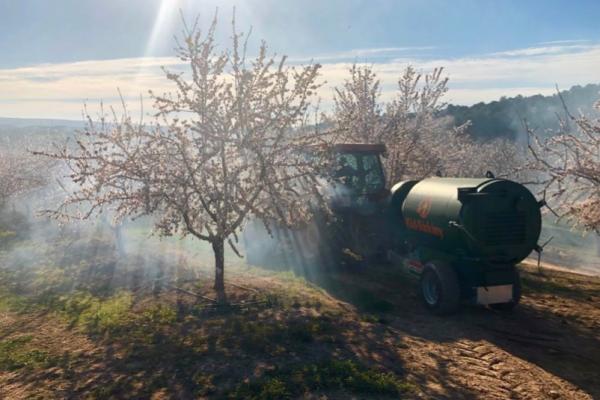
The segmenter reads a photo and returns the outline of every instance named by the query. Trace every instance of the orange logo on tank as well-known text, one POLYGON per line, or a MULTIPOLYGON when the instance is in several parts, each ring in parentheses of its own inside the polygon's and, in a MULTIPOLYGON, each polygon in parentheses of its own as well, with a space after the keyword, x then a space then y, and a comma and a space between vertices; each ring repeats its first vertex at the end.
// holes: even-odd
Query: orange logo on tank
POLYGON ((422 200, 421 201, 416 210, 417 214, 423 219, 426 219, 430 212, 431 208, 431 203, 432 203, 430 198, 426 198, 422 200))

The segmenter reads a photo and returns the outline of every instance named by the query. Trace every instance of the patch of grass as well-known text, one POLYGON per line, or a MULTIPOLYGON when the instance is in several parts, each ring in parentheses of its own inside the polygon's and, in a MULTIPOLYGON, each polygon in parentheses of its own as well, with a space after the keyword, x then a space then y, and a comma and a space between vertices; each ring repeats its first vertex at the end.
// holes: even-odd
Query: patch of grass
POLYGON ((349 360, 335 360, 316 364, 302 365, 284 370, 278 369, 266 373, 262 378, 239 385, 226 396, 232 399, 255 399, 259 400, 278 399, 297 397, 303 394, 329 390, 340 390, 362 394, 395 396, 412 390, 412 385, 401 380, 393 374, 381 372, 349 360))
POLYGON ((322 316, 290 318, 285 320, 278 320, 273 316, 230 315, 226 320, 217 319, 203 322, 204 327, 208 329, 217 340, 218 348, 232 349, 237 348, 252 354, 259 353, 265 353, 272 354, 279 353, 281 349, 298 349, 315 341, 322 340, 335 332, 333 320, 326 316, 322 316))
POLYGON ((127 323, 120 325, 120 332, 113 331, 112 333, 119 333, 123 336, 126 336, 127 341, 135 344, 139 346, 147 346, 164 344, 167 339, 169 328, 177 324, 177 313, 174 307, 164 304, 154 304, 146 308, 139 314, 131 314, 127 323))
POLYGON ((286 327, 282 322, 274 321, 270 323, 264 323, 264 321, 249 321, 239 317, 234 317, 233 321, 225 328, 223 337, 221 339, 221 343, 226 347, 233 345, 237 342, 239 347, 245 351, 251 353, 271 353, 277 344, 281 344, 285 341, 286 327))
POLYGON ((62 308, 62 313, 69 319, 72 324, 83 326, 89 333, 112 332, 117 331, 131 323, 131 316, 129 312, 133 302, 133 297, 131 293, 126 291, 121 291, 108 298, 104 299, 94 296, 86 292, 76 292, 75 294, 61 298, 62 308))
POLYGON ((23 368, 45 368, 54 365, 58 362, 58 358, 51 355, 46 351, 39 350, 31 347, 32 336, 30 335, 0 341, 0 370, 6 370, 11 371, 23 368))
POLYGON ((165 304, 156 304, 143 311, 141 318, 141 322, 154 326, 164 326, 172 324, 176 322, 177 318, 177 314, 176 310, 172 307, 165 304))
POLYGON ((20 312, 24 312, 30 309, 32 305, 29 299, 23 296, 17 295, 3 288, 0 288, 0 311, 8 311, 20 313, 20 312))

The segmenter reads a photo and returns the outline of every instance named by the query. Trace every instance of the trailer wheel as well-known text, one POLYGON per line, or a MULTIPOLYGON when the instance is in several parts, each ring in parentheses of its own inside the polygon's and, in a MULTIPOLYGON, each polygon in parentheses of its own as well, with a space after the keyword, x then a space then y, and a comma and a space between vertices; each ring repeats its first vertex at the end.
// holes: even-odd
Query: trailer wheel
POLYGON ((435 261, 427 263, 421 275, 420 281, 421 297, 427 308, 434 313, 440 315, 449 314, 454 312, 459 308, 460 292, 458 278, 454 269, 447 264, 439 261, 435 261))
POLYGON ((500 311, 510 311, 514 309, 520 301, 521 295, 521 283, 520 274, 516 266, 513 270, 513 297, 511 301, 506 303, 491 304, 490 308, 500 311))

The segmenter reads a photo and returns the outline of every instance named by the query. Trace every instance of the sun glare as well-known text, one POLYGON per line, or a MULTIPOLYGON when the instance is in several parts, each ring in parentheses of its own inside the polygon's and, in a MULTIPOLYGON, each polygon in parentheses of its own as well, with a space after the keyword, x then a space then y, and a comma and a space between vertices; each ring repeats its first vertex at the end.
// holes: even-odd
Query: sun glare
POLYGON ((146 63, 145 60, 155 56, 160 40, 169 35, 167 34, 171 29, 176 18, 176 15, 181 6, 181 2, 177 0, 161 0, 160 5, 156 14, 152 30, 145 47, 143 54, 143 58, 140 60, 138 70, 134 81, 137 85, 141 81, 143 76, 147 73, 150 68, 156 68, 155 63, 146 63))
POLYGON ((147 43, 144 55, 147 56, 151 55, 155 48, 160 37, 164 37, 164 32, 169 30, 172 25, 175 16, 181 6, 180 1, 176 0, 162 0, 153 26, 151 34, 147 43))

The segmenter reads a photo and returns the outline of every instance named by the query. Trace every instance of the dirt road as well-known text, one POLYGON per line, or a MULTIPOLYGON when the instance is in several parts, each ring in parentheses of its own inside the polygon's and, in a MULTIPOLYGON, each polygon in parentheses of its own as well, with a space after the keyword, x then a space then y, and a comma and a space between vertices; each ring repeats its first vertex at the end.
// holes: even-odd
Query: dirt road
POLYGON ((600 398, 600 279, 566 272, 546 270, 543 275, 538 275, 532 267, 523 267, 524 294, 521 305, 511 313, 500 313, 477 307, 465 307, 456 315, 448 317, 435 317, 428 314, 421 305, 412 287, 408 287, 405 281, 393 278, 384 272, 367 279, 348 279, 347 286, 359 285, 392 305, 393 309, 385 315, 392 330, 401 337, 405 347, 397 353, 405 371, 420 390, 419 396, 424 398, 541 399, 585 399, 600 398))

